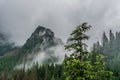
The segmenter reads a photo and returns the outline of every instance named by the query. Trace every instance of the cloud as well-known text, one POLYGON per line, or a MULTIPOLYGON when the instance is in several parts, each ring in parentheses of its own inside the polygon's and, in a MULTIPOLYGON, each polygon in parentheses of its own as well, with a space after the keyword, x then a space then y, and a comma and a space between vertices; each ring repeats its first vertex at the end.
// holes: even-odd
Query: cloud
POLYGON ((21 69, 25 68, 27 70, 33 67, 33 65, 34 67, 37 62, 39 64, 37 65, 47 64, 45 62, 49 60, 49 61, 51 62, 48 63, 50 64, 54 62, 54 64, 61 64, 63 62, 65 55, 65 53, 68 53, 64 50, 64 46, 63 45, 59 45, 59 46, 52 47, 50 48, 46 51, 41 51, 36 54, 34 52, 33 56, 32 54, 29 54, 27 58, 31 58, 30 57, 33 59, 29 60, 29 59, 23 63, 20 64, 15 66, 14 69, 16 70, 17 69, 21 69), (53 60, 56 59, 58 60, 52 62, 53 61, 50 61, 51 60, 53 60))
POLYGON ((89 33, 89 34, 91 37, 91 38, 88 42, 89 45, 92 45, 93 42, 95 42, 100 39, 103 31, 108 31, 110 28, 114 30, 114 31, 119 30, 120 30, 119 26, 120 16, 120 4, 119 6, 120 1, 118 0, 0 0, 0 26, 2 27, 2 31, 11 34, 12 37, 9 39, 16 42, 16 44, 21 45, 22 45, 26 42, 25 41, 31 34, 38 25, 41 25, 49 28, 53 30, 54 31, 56 36, 62 38, 64 41, 65 42, 67 38, 68 38, 70 33, 75 27, 83 22, 89 22, 87 23, 93 26, 93 27, 89 33))

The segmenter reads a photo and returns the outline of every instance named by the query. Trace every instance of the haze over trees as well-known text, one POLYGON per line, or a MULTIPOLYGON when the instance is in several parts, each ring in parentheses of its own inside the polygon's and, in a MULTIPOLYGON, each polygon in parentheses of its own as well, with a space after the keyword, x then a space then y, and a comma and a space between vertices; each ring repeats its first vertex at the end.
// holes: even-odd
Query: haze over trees
POLYGON ((120 32, 117 32, 114 34, 111 29, 109 32, 109 36, 106 36, 105 32, 103 33, 102 40, 101 42, 98 42, 93 45, 93 50, 91 51, 95 54, 99 54, 97 53, 104 55, 107 62, 107 69, 113 71, 114 73, 115 78, 112 80, 119 80, 120 79, 119 75, 120 76, 119 72, 120 72, 119 68, 120 70, 120 64, 119 66, 120 62, 120 32))

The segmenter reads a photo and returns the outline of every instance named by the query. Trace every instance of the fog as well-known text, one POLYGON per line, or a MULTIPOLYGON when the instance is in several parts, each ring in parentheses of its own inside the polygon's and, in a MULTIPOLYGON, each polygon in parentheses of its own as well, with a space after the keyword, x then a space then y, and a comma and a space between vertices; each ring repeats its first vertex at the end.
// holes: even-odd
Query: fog
POLYGON ((120 30, 119 26, 120 16, 120 4, 119 6, 120 1, 118 0, 0 0, 0 30, 1 30, 5 33, 9 34, 10 37, 9 40, 13 41, 17 44, 15 45, 23 45, 25 42, 27 38, 28 38, 38 25, 44 26, 49 28, 53 30, 54 31, 56 36, 62 38, 62 39, 65 43, 67 39, 72 30, 78 25, 84 22, 89 22, 87 23, 93 26, 91 30, 90 30, 88 34, 92 37, 91 38, 88 42, 88 45, 90 45, 100 39, 103 31, 108 31, 109 29, 113 29, 114 31, 118 30, 119 31, 120 30))
POLYGON ((54 62, 51 61, 51 62, 48 63, 51 64, 53 63, 56 64, 61 64, 63 61, 65 57, 65 55, 66 53, 69 57, 70 52, 68 55, 68 52, 64 50, 64 46, 63 45, 59 45, 59 46, 52 47, 50 48, 46 51, 42 51, 38 52, 35 56, 35 52, 34 55, 30 54, 28 56, 30 57, 31 55, 32 59, 30 61, 29 59, 20 64, 15 66, 14 68, 15 70, 18 69, 24 69, 25 67, 25 71, 26 70, 30 69, 37 64, 40 66, 40 65, 45 64, 47 63, 44 63, 48 60, 50 60, 54 58, 56 58, 58 59, 54 62))

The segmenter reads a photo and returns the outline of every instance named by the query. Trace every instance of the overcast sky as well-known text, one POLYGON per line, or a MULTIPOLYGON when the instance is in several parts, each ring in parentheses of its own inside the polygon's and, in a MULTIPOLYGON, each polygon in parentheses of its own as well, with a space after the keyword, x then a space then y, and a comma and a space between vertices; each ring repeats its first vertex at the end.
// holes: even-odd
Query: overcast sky
POLYGON ((88 43, 90 45, 100 39, 103 31, 109 31, 107 30, 112 29, 115 31, 120 31, 120 0, 0 0, 0 30, 4 31, 4 32, 9 34, 11 36, 10 40, 13 40, 18 45, 23 45, 28 37, 30 37, 31 33, 35 30, 35 28, 39 25, 47 27, 51 29, 55 32, 55 36, 58 37, 59 37, 65 42, 67 38, 68 38, 70 33, 75 27, 83 22, 89 22, 87 23, 93 26, 89 33, 89 34, 91 37, 91 38, 88 43))

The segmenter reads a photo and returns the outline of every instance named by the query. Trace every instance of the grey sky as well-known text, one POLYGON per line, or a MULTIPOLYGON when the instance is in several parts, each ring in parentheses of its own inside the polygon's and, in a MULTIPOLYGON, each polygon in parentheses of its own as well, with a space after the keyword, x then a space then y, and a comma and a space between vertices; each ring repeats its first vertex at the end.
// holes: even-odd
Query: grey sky
POLYGON ((24 44, 26 40, 31 34, 38 25, 41 25, 49 28, 53 30, 54 31, 56 36, 62 38, 63 41, 65 42, 67 38, 68 38, 70 33, 75 27, 83 22, 89 22, 87 23, 93 26, 89 33, 90 36, 91 34, 91 38, 88 42, 89 46, 90 45, 100 39, 101 36, 103 31, 108 31, 109 29, 113 29, 114 31, 118 30, 119 32, 120 28, 120 0, 0 0, 0 22, 1 30, 11 35, 11 40, 15 41, 17 43, 16 44, 20 45, 24 44))

